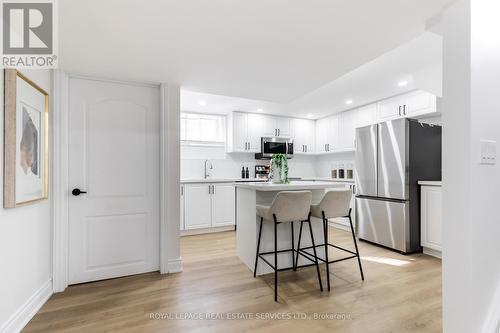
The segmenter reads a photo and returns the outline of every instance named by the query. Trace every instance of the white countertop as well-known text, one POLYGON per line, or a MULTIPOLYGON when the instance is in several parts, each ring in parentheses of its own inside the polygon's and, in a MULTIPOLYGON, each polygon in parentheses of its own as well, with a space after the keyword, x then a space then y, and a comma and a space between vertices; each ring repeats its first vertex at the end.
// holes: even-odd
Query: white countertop
POLYGON ((254 182, 240 183, 234 183, 235 187, 240 188, 250 189, 258 191, 273 191, 296 190, 303 190, 324 189, 334 187, 335 182, 327 181, 292 181, 287 184, 278 184, 265 182, 265 183, 254 182))
POLYGON ((209 178, 207 179, 181 179, 180 183, 222 183, 243 182, 265 182, 266 180, 259 179, 255 178, 241 179, 243 178, 209 178))
POLYGON ((440 181, 418 181, 418 184, 424 186, 442 186, 442 182, 440 181))
MULTIPOLYGON (((266 180, 255 178, 241 179, 243 178, 210 178, 206 179, 181 179, 181 183, 216 183, 237 182, 266 182, 266 180)), ((354 180, 342 179, 335 179, 324 177, 312 177, 310 178, 306 177, 299 180, 302 182, 308 181, 309 182, 324 182, 341 183, 354 184, 354 180)))

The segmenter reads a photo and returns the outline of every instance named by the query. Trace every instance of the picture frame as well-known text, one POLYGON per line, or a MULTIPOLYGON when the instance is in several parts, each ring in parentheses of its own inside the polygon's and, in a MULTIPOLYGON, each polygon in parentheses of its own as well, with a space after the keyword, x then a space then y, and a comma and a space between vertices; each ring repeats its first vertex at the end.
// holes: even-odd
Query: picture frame
POLYGON ((49 194, 49 94, 17 69, 4 69, 4 203, 4 208, 14 208, 47 199, 49 194))

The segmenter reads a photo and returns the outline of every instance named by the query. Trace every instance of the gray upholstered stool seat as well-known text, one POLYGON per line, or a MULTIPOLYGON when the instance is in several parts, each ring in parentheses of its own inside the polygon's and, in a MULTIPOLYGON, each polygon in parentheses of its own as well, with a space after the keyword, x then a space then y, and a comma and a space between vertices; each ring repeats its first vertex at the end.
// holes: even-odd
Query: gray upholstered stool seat
MULTIPOLYGON (((275 278, 275 301, 277 301, 278 279, 278 272, 287 269, 292 269, 296 270, 296 261, 293 255, 298 252, 295 250, 294 239, 294 229, 293 225, 294 221, 301 223, 301 230, 303 222, 308 222, 311 233, 312 241, 314 245, 314 239, 312 233, 312 228, 310 224, 310 206, 313 194, 309 191, 282 191, 277 194, 273 200, 270 206, 256 205, 256 212, 260 219, 260 223, 254 270, 254 277, 256 277, 257 267, 260 258, 274 270, 275 278), (292 248, 285 250, 277 250, 277 225, 285 222, 291 223, 291 238, 292 248), (260 253, 260 244, 262 233, 262 226, 264 222, 274 224, 274 251, 260 253), (277 268, 277 255, 278 253, 291 252, 293 266, 288 268, 277 268), (274 254, 274 264, 271 264, 264 256, 274 254)), ((307 259, 315 263, 317 270, 318 277, 321 291, 323 290, 319 268, 319 264, 318 259, 312 259, 303 255, 307 259)))
MULTIPOLYGON (((324 246, 325 254, 325 259, 319 258, 318 259, 326 263, 327 279, 327 287, 330 291, 330 283, 329 264, 348 259, 357 258, 362 279, 364 281, 364 277, 358 247, 352 222, 351 215, 350 203, 352 196, 352 191, 349 189, 339 189, 326 192, 320 203, 311 205, 310 210, 311 216, 322 219, 323 223, 324 237, 324 244, 319 244, 315 246, 324 246), (347 218, 349 219, 355 250, 353 251, 329 243, 328 238, 328 220, 332 218, 339 218, 341 217, 347 218), (328 257, 328 248, 329 246, 351 254, 351 256, 330 261, 328 257)), ((306 250, 312 248, 312 246, 303 248, 300 247, 300 238, 299 236, 298 254, 306 250)), ((308 251, 304 253, 311 255, 308 251)))

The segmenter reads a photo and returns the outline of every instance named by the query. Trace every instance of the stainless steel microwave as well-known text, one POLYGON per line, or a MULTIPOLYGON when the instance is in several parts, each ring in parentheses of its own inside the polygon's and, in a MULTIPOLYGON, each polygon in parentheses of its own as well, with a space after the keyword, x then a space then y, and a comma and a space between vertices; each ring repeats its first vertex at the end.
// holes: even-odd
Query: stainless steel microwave
POLYGON ((261 137, 261 154, 259 154, 261 158, 272 158, 273 154, 286 154, 290 159, 293 155, 293 142, 289 138, 271 137, 261 137))

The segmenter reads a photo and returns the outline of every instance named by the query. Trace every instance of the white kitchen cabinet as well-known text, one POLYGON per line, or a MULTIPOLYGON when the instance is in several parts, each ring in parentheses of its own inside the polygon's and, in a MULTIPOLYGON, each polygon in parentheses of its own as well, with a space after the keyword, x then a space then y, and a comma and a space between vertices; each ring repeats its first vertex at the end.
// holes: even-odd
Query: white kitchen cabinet
POLYGON ((391 98, 382 101, 378 103, 377 121, 382 122, 392 120, 404 116, 403 111, 403 107, 406 102, 405 96, 399 96, 391 98))
POLYGON ((415 92, 411 93, 406 96, 407 100, 404 109, 405 116, 410 117, 415 117, 423 115, 431 115, 437 112, 437 97, 434 95, 426 92, 420 91, 415 92))
POLYGON ((211 222, 211 226, 214 227, 226 226, 235 224, 234 213, 235 215, 235 190, 233 184, 214 184, 212 188, 213 190, 211 201, 212 215, 211 222))
POLYGON ((276 117, 275 120, 276 127, 278 135, 276 136, 285 137, 292 137, 293 119, 284 117, 276 117))
POLYGON ((185 219, 184 224, 186 230, 201 228, 209 228, 211 225, 211 184, 201 183, 203 184, 186 184, 184 187, 184 213, 185 219))
POLYGON ((248 144, 247 149, 248 152, 257 153, 261 151, 262 123, 263 122, 262 115, 254 114, 249 113, 247 120, 247 140, 248 144))
POLYGON ((441 186, 421 186, 421 245, 425 253, 439 257, 441 256, 442 246, 442 190, 441 186))
POLYGON ((253 153, 260 152, 260 142, 262 127, 262 115, 238 112, 233 112, 228 117, 227 144, 228 152, 246 152, 253 153))
POLYGON ((353 150, 355 145, 355 126, 356 122, 357 110, 352 110, 340 113, 339 118, 339 137, 337 150, 353 150))
POLYGON ((262 136, 267 137, 292 137, 293 119, 284 117, 278 117, 266 115, 262 115, 263 120, 261 128, 260 128, 262 136))
POLYGON ((339 148, 339 115, 335 115, 325 118, 321 119, 316 122, 316 153, 325 153, 332 152, 339 148))
POLYGON ((356 119, 355 128, 357 128, 371 125, 377 123, 377 103, 369 105, 362 107, 356 110, 356 119))
POLYGON ((200 183, 198 184, 187 184, 183 185, 184 189, 183 201, 184 211, 184 229, 188 230, 235 225, 234 212, 235 202, 234 186, 229 183, 200 183))
POLYGON ((294 119, 293 129, 294 129, 292 137, 293 137, 294 151, 295 154, 313 154, 315 151, 314 145, 315 141, 315 120, 299 119, 294 119))
POLYGON ((402 117, 407 117, 430 116, 437 112, 437 97, 427 92, 421 91, 415 91, 410 93, 391 98, 378 103, 378 122, 388 121, 394 119, 402 117))

